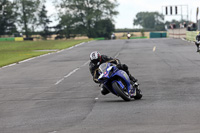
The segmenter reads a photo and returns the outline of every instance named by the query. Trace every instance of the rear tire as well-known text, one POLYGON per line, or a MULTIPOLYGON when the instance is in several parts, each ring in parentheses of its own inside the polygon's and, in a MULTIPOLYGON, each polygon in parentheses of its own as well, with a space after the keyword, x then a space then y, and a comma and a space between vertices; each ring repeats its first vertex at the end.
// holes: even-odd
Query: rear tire
MULTIPOLYGON (((112 85, 112 86, 120 97, 124 100, 127 101, 131 101, 131 98, 128 92, 124 92, 122 88, 121 90, 121 88, 118 84, 117 82, 113 82, 112 85)), ((126 88, 126 87, 125 86, 125 88, 126 88)))

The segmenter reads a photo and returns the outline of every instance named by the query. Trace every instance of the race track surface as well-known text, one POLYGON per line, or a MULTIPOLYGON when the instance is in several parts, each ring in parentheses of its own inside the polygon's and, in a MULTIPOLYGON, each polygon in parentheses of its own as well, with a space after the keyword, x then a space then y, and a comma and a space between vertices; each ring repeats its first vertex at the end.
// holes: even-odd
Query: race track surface
POLYGON ((137 40, 92 41, 79 46, 56 53, 41 57, 22 63, 12 66, 0 69, 0 133, 200 133, 200 54, 196 53, 196 46, 190 43, 179 39, 139 39, 137 40), (143 91, 143 96, 142 100, 134 100, 130 102, 124 102, 122 99, 111 94, 104 96, 100 95, 100 88, 93 81, 88 67, 89 61, 89 53, 96 50, 103 54, 118 58, 124 63, 128 65, 130 71, 139 81, 141 90, 143 91))

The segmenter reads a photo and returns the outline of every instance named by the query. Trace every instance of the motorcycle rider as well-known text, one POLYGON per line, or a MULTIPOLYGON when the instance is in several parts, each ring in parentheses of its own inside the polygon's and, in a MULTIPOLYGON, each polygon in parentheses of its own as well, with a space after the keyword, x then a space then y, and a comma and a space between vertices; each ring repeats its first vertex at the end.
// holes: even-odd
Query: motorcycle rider
POLYGON ((131 35, 128 31, 127 36, 127 38, 130 39, 131 35))
MULTIPOLYGON (((116 64, 118 69, 124 70, 128 75, 130 79, 132 84, 133 84, 138 81, 136 80, 138 79, 136 79, 130 74, 128 70, 128 66, 125 64, 121 64, 120 60, 119 59, 115 59, 111 57, 109 57, 105 55, 101 55, 99 52, 95 51, 91 53, 90 56, 90 61, 89 68, 91 73, 93 77, 93 79, 95 83, 99 83, 98 81, 99 73, 97 71, 99 66, 103 63, 107 62, 111 63, 116 64)), ((103 86, 103 87, 101 91, 102 94, 105 95, 109 93, 109 91, 103 86)))
POLYGON ((200 44, 200 31, 199 33, 196 37, 196 39, 195 43, 197 47, 197 52, 200 52, 199 46, 200 44))

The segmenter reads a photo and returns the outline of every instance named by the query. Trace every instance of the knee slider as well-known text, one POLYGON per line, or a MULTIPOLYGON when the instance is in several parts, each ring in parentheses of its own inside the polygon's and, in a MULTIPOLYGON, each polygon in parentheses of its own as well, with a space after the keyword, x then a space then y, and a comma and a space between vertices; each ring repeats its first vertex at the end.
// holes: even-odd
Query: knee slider
POLYGON ((123 64, 122 67, 124 70, 128 70, 128 66, 125 64, 123 64))

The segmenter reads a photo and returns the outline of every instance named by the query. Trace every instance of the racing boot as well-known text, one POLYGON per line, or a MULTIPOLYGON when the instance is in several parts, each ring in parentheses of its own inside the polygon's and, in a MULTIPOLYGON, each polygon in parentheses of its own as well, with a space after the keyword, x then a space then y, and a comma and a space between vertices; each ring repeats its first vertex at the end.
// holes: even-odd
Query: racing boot
POLYGON ((200 45, 196 44, 197 48, 197 52, 200 52, 199 46, 200 45))
POLYGON ((130 73, 129 76, 129 77, 132 82, 134 82, 134 83, 138 81, 138 80, 134 78, 130 73))
POLYGON ((199 52, 199 46, 196 40, 195 43, 195 44, 197 48, 197 52, 199 52))
POLYGON ((106 94, 111 93, 103 86, 101 89, 101 94, 104 95, 108 95, 106 94))

